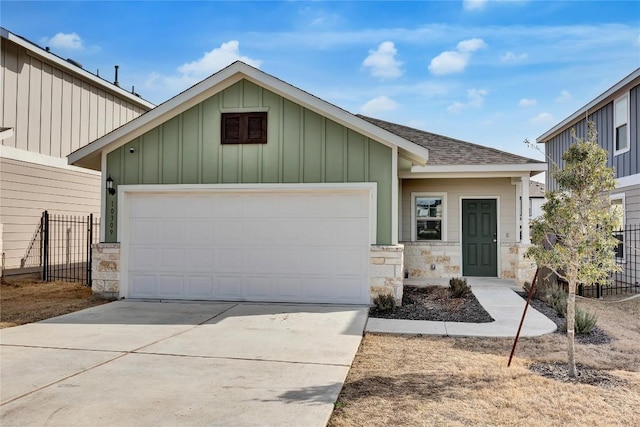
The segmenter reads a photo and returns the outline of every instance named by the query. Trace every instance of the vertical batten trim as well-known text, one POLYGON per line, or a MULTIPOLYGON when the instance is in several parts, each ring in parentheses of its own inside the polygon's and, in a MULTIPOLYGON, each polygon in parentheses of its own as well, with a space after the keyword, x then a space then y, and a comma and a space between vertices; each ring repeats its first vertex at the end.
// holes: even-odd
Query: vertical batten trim
POLYGON ((392 148, 392 156, 391 160, 392 164, 391 175, 391 244, 394 245, 398 244, 398 237, 399 217, 398 213, 399 203, 399 198, 398 194, 399 190, 398 169, 397 167, 398 157, 398 146, 392 148))
POLYGON ((284 181, 284 117, 284 97, 280 97, 278 102, 280 106, 278 125, 278 182, 281 183, 284 181))
POLYGON ((159 184, 162 184, 164 179, 163 168, 163 164, 164 142, 164 123, 158 127, 158 170, 157 179, 159 184))
POLYGON ((326 182, 326 139, 327 135, 326 128, 326 117, 322 116, 321 117, 321 160, 320 158, 321 164, 321 176, 320 178, 321 182, 326 182))
POLYGON ((106 234, 106 218, 107 214, 106 195, 106 177, 108 176, 107 161, 107 153, 103 150, 101 153, 101 173, 100 200, 100 213, 101 211, 100 220, 100 237, 99 235, 100 242, 105 242, 106 234))
POLYGON ((183 114, 180 114, 178 120, 178 156, 177 154, 178 168, 178 182, 180 185, 183 181, 183 175, 182 177, 183 169, 182 161, 183 157, 183 114))
POLYGON ((343 130, 343 177, 342 182, 348 182, 348 163, 349 165, 348 150, 349 141, 348 134, 348 129, 344 126, 342 126, 343 130))
POLYGON ((304 151, 305 141, 304 137, 305 127, 305 108, 299 105, 298 104, 299 112, 299 143, 299 182, 304 184, 304 151))
POLYGON ((202 184, 203 168, 203 108, 203 104, 199 102, 198 107, 198 144, 197 175, 197 182, 202 184))

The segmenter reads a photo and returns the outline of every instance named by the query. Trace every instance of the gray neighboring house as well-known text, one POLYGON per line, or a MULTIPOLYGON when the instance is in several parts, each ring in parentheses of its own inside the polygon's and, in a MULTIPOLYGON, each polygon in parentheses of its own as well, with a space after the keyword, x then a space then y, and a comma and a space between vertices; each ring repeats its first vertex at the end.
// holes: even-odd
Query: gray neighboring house
MULTIPOLYGON (((621 225, 640 223, 640 148, 638 144, 640 137, 640 67, 571 115, 537 138, 536 142, 544 144, 546 157, 562 168, 564 164, 562 156, 572 142, 571 129, 575 129, 577 137, 586 137, 587 121, 594 121, 598 134, 598 144, 609 152, 608 166, 616 168, 616 188, 611 194, 612 205, 621 212, 621 225)), ((547 191, 558 190, 558 185, 548 173, 546 181, 547 191)))
POLYGON ((6 273, 25 272, 20 265, 45 209, 55 214, 78 215, 98 214, 100 209, 100 174, 88 169, 67 165, 67 155, 150 110, 154 105, 130 92, 83 69, 78 63, 62 58, 22 37, 0 27, 0 91, 2 95, 0 102, 0 251, 4 256, 6 273))
MULTIPOLYGON (((616 187, 610 194, 612 209, 618 213, 618 226, 621 231, 615 235, 621 242, 616 251, 616 257, 624 268, 620 274, 624 276, 623 282, 637 285, 638 265, 638 254, 634 248, 638 243, 638 235, 637 228, 640 223, 640 148, 638 144, 640 136, 640 68, 638 68, 571 115, 537 138, 536 142, 545 144, 545 150, 551 170, 551 161, 563 168, 562 155, 573 141, 571 137, 571 129, 575 129, 577 137, 586 137, 588 121, 594 121, 598 135, 598 144, 609 152, 607 166, 614 167, 616 176, 616 187)), ((558 185, 548 173, 546 184, 549 191, 558 189, 558 185)))

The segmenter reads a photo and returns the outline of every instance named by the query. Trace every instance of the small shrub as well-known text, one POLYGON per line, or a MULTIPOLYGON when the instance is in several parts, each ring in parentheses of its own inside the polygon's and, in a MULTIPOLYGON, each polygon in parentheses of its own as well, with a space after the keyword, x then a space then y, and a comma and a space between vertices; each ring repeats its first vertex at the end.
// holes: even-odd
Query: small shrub
POLYGON ((391 294, 380 294, 374 298, 373 302, 377 311, 385 313, 394 311, 395 305, 395 297, 391 294))
POLYGON ((583 309, 577 307, 575 314, 575 332, 578 334, 587 334, 591 332, 596 325, 598 319, 596 314, 583 309))
POLYGON ((567 302, 567 295, 564 289, 556 284, 555 284, 548 287, 545 297, 546 302, 554 309, 555 309, 559 316, 566 318, 567 302))
POLYGON ((452 278, 449 282, 449 287, 451 291, 451 296, 454 298, 462 298, 467 296, 471 294, 471 289, 468 285, 466 279, 462 278, 452 278))

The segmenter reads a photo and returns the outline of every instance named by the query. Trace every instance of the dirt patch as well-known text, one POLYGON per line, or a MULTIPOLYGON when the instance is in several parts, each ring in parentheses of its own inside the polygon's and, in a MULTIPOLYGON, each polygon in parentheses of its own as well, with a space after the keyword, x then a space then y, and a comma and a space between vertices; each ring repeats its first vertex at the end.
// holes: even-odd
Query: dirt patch
POLYGON ((78 283, 71 283, 59 281, 53 282, 47 282, 29 280, 11 281, 0 286, 0 329, 34 322, 103 304, 109 301, 94 297, 91 288, 78 283))
POLYGON ((487 323, 494 320, 484 309, 473 294, 460 298, 452 298, 450 288, 439 286, 427 286, 423 287, 405 286, 403 290, 402 307, 397 307, 391 312, 379 312, 375 307, 370 309, 370 317, 393 319, 424 320, 458 322, 487 323))

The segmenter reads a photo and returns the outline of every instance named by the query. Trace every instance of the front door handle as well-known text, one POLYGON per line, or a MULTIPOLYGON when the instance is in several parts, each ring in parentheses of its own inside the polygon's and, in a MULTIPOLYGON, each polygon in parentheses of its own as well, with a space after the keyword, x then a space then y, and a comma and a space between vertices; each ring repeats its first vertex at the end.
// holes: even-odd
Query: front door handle
POLYGON ((497 243, 497 239, 493 239, 493 243, 497 243))

